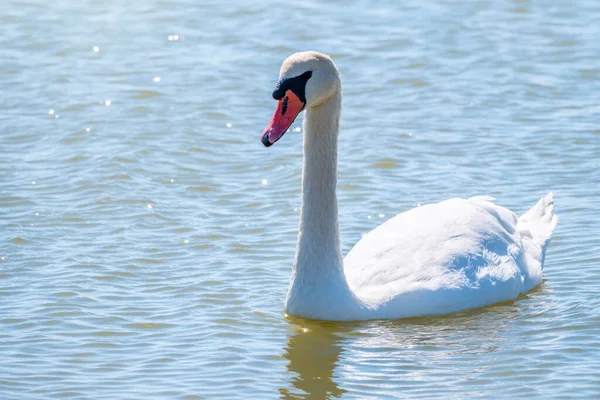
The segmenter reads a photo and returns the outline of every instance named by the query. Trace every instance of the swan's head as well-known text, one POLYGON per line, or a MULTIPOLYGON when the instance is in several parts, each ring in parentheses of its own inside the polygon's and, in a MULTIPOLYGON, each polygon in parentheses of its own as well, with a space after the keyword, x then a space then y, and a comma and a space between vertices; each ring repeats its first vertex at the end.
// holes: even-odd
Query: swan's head
POLYGON ((271 120, 262 134, 261 141, 268 148, 284 135, 296 118, 304 109, 318 106, 341 89, 340 83, 339 72, 330 57, 324 54, 312 51, 293 54, 284 61, 280 69, 279 80, 272 95, 274 99, 278 101, 277 107, 271 120))

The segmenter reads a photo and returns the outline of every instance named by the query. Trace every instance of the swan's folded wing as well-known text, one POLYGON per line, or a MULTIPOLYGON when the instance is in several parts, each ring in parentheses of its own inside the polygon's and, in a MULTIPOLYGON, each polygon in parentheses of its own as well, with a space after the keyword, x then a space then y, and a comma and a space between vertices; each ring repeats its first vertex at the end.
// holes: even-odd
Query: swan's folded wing
MULTIPOLYGON (((347 255, 344 261, 344 269, 349 284, 353 291, 366 302, 381 303, 404 293, 445 289, 454 290, 476 290, 482 283, 493 286, 498 282, 516 281, 522 275, 517 260, 522 252, 520 236, 515 229, 517 216, 505 208, 495 205, 490 197, 479 196, 471 199, 453 199, 412 209, 389 220, 364 236, 347 255)), ((519 286, 512 290, 519 292, 519 286)))

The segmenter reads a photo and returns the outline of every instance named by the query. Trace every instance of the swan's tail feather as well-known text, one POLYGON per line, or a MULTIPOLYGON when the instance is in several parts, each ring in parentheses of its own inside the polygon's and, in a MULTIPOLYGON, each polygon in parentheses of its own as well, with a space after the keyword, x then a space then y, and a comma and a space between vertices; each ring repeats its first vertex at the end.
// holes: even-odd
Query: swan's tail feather
POLYGON ((540 254, 540 262, 543 262, 546 248, 550 241, 551 236, 557 224, 558 219, 554 212, 554 202, 553 198, 556 192, 551 192, 539 200, 537 204, 524 214, 518 218, 517 229, 525 239, 527 236, 539 248, 540 254))

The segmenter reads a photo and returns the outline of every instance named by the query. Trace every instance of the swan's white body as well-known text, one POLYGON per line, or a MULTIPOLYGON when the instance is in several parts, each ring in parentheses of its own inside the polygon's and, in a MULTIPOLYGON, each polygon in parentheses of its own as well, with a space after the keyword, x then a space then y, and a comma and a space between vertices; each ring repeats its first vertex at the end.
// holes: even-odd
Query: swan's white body
POLYGON ((341 106, 341 89, 338 72, 330 58, 314 51, 294 54, 283 63, 281 77, 300 75, 308 69, 313 72, 314 84, 309 78, 306 88, 307 106, 304 121, 304 156, 301 218, 296 257, 285 308, 288 313, 307 318, 330 320, 355 320, 408 317, 448 313, 510 300, 540 284, 545 250, 557 221, 553 211, 553 193, 544 197, 529 211, 520 218, 507 209, 494 204, 492 197, 482 196, 466 199, 453 199, 412 209, 398 215, 376 228, 359 241, 343 260, 341 256, 336 194, 337 144, 341 106))
POLYGON ((416 208, 396 216, 365 236, 349 253, 344 260, 344 271, 350 287, 359 298, 372 309, 373 315, 379 318, 388 318, 447 313, 514 299, 522 292, 528 291, 541 283, 542 277, 543 250, 551 232, 552 220, 552 193, 539 201, 535 211, 537 236, 533 236, 526 223, 506 208, 495 205, 490 197, 478 197, 467 199, 453 199, 416 208))

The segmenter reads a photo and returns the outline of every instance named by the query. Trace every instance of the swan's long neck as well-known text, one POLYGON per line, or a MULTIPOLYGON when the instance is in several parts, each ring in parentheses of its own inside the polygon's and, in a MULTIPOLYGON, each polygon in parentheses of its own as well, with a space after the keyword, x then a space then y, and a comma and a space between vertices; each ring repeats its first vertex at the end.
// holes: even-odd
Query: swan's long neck
POLYGON ((337 177, 337 147, 341 106, 341 93, 338 92, 318 106, 307 109, 304 119, 304 158, 302 182, 302 203, 296 257, 285 309, 292 314, 312 318, 331 319, 339 313, 355 313, 363 307, 353 294, 347 283, 343 270, 343 261, 341 253, 336 191, 337 177))
POLYGON ((341 98, 339 94, 324 104, 306 111, 304 122, 304 157, 302 181, 302 200, 297 252, 296 257, 296 273, 314 275, 322 269, 329 269, 343 272, 338 219, 338 208, 336 192, 337 178, 337 146, 341 105, 341 98))

